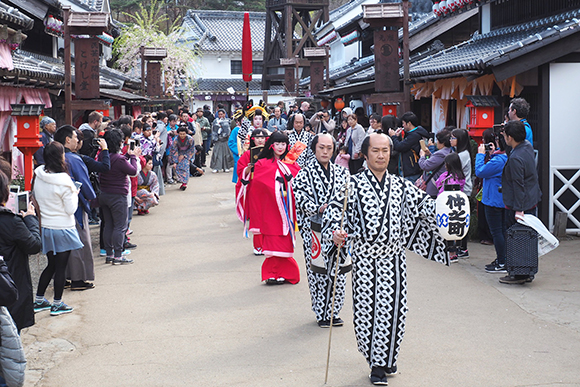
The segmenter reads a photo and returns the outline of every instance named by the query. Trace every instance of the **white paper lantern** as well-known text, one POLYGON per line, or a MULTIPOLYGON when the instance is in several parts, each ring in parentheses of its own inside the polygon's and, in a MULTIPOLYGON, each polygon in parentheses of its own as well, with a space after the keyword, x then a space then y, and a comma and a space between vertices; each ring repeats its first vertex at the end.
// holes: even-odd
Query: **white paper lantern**
POLYGON ((433 5, 433 12, 435 16, 440 16, 439 5, 439 1, 435 1, 433 5))
POLYGON ((441 16, 446 15, 448 11, 447 6, 447 0, 441 0, 439 4, 439 12, 441 16))
POLYGON ((437 197, 436 204, 436 220, 438 229, 445 240, 461 240, 466 236, 469 229, 470 219, 470 206, 469 199, 466 194, 460 191, 448 191, 446 190, 437 197))

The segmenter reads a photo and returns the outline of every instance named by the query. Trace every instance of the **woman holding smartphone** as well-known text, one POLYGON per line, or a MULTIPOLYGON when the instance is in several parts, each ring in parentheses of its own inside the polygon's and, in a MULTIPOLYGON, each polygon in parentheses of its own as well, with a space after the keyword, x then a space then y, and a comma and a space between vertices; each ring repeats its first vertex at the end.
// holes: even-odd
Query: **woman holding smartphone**
POLYGON ((40 276, 34 307, 34 311, 37 312, 50 309, 50 314, 54 316, 72 312, 73 308, 62 302, 62 296, 65 283, 65 273, 71 250, 79 249, 83 247, 76 229, 74 214, 77 209, 79 190, 67 172, 64 146, 56 141, 48 144, 44 150, 45 165, 36 168, 33 193, 41 211, 42 241, 42 250, 48 259, 48 264, 40 276), (54 276, 54 299, 52 304, 44 298, 45 291, 54 276))

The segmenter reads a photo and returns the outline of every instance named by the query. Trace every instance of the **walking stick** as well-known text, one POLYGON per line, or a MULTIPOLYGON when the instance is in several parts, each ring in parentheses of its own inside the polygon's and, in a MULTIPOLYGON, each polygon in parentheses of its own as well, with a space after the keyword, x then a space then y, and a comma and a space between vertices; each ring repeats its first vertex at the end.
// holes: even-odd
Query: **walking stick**
MULTIPOLYGON (((333 283, 333 288, 331 306, 330 324, 329 331, 329 338, 327 354, 326 370, 325 375, 325 380, 324 384, 327 384, 329 365, 331 346, 332 331, 334 314, 335 304, 336 286, 338 273, 339 269, 340 255, 342 244, 337 247, 337 249, 335 273, 333 283)), ((348 182, 345 188, 345 195, 341 217, 340 231, 343 229, 345 212, 348 200, 348 182)))

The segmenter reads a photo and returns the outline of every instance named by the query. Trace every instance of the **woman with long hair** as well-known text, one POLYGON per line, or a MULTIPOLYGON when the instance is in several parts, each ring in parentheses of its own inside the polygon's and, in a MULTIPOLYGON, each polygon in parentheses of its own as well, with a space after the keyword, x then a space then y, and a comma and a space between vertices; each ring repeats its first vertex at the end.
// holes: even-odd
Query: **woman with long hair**
POLYGON ((83 247, 76 228, 74 214, 77 209, 79 190, 67 172, 64 146, 56 141, 47 145, 44 150, 44 158, 45 164, 36 168, 33 193, 40 208, 42 232, 42 252, 47 255, 48 264, 40 276, 33 310, 37 312, 50 309, 50 314, 54 316, 72 312, 73 308, 61 301, 66 278, 66 269, 71 250, 79 249, 83 247), (54 299, 52 304, 43 296, 50 282, 54 276, 54 299))
MULTIPOLYGON (((454 129, 451 134, 450 141, 451 146, 454 148, 461 161, 462 169, 465 179, 465 185, 462 191, 469 197, 471 196, 473 185, 472 181, 471 154, 471 147, 469 133, 464 129, 454 129)), ((467 248, 468 234, 461 241, 461 246, 459 249, 457 254, 459 258, 468 258, 469 254, 467 248)))
MULTIPOLYGON (((267 131, 259 128, 252 131, 250 135, 249 147, 241 156, 236 167, 239 172, 239 178, 236 184, 236 212, 240 220, 245 224, 250 217, 249 204, 248 206, 251 189, 251 184, 253 177, 253 170, 256 160, 252 160, 251 156, 256 154, 251 150, 264 146, 268 136, 267 131)), ((262 236, 259 234, 254 234, 253 239, 254 255, 263 255, 262 244, 262 236)))
POLYGON ((269 138, 254 167, 254 176, 252 182, 252 194, 249 198, 250 203, 250 232, 262 235, 262 242, 263 252, 266 257, 262 266, 262 279, 269 285, 288 283, 297 284, 300 279, 299 267, 293 257, 295 240, 296 220, 296 214, 292 181, 300 169, 296 163, 288 164, 284 160, 290 148, 288 136, 276 130, 269 138))

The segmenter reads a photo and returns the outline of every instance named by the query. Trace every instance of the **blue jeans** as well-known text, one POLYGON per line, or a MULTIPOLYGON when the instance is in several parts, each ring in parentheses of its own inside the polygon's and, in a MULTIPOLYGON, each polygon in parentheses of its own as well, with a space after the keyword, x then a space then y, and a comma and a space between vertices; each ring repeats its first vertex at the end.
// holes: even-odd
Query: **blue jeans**
POLYGON ((497 263, 504 266, 506 262, 506 248, 505 235, 506 231, 505 212, 504 208, 493 207, 485 205, 485 215, 490 231, 492 235, 496 254, 497 263))

